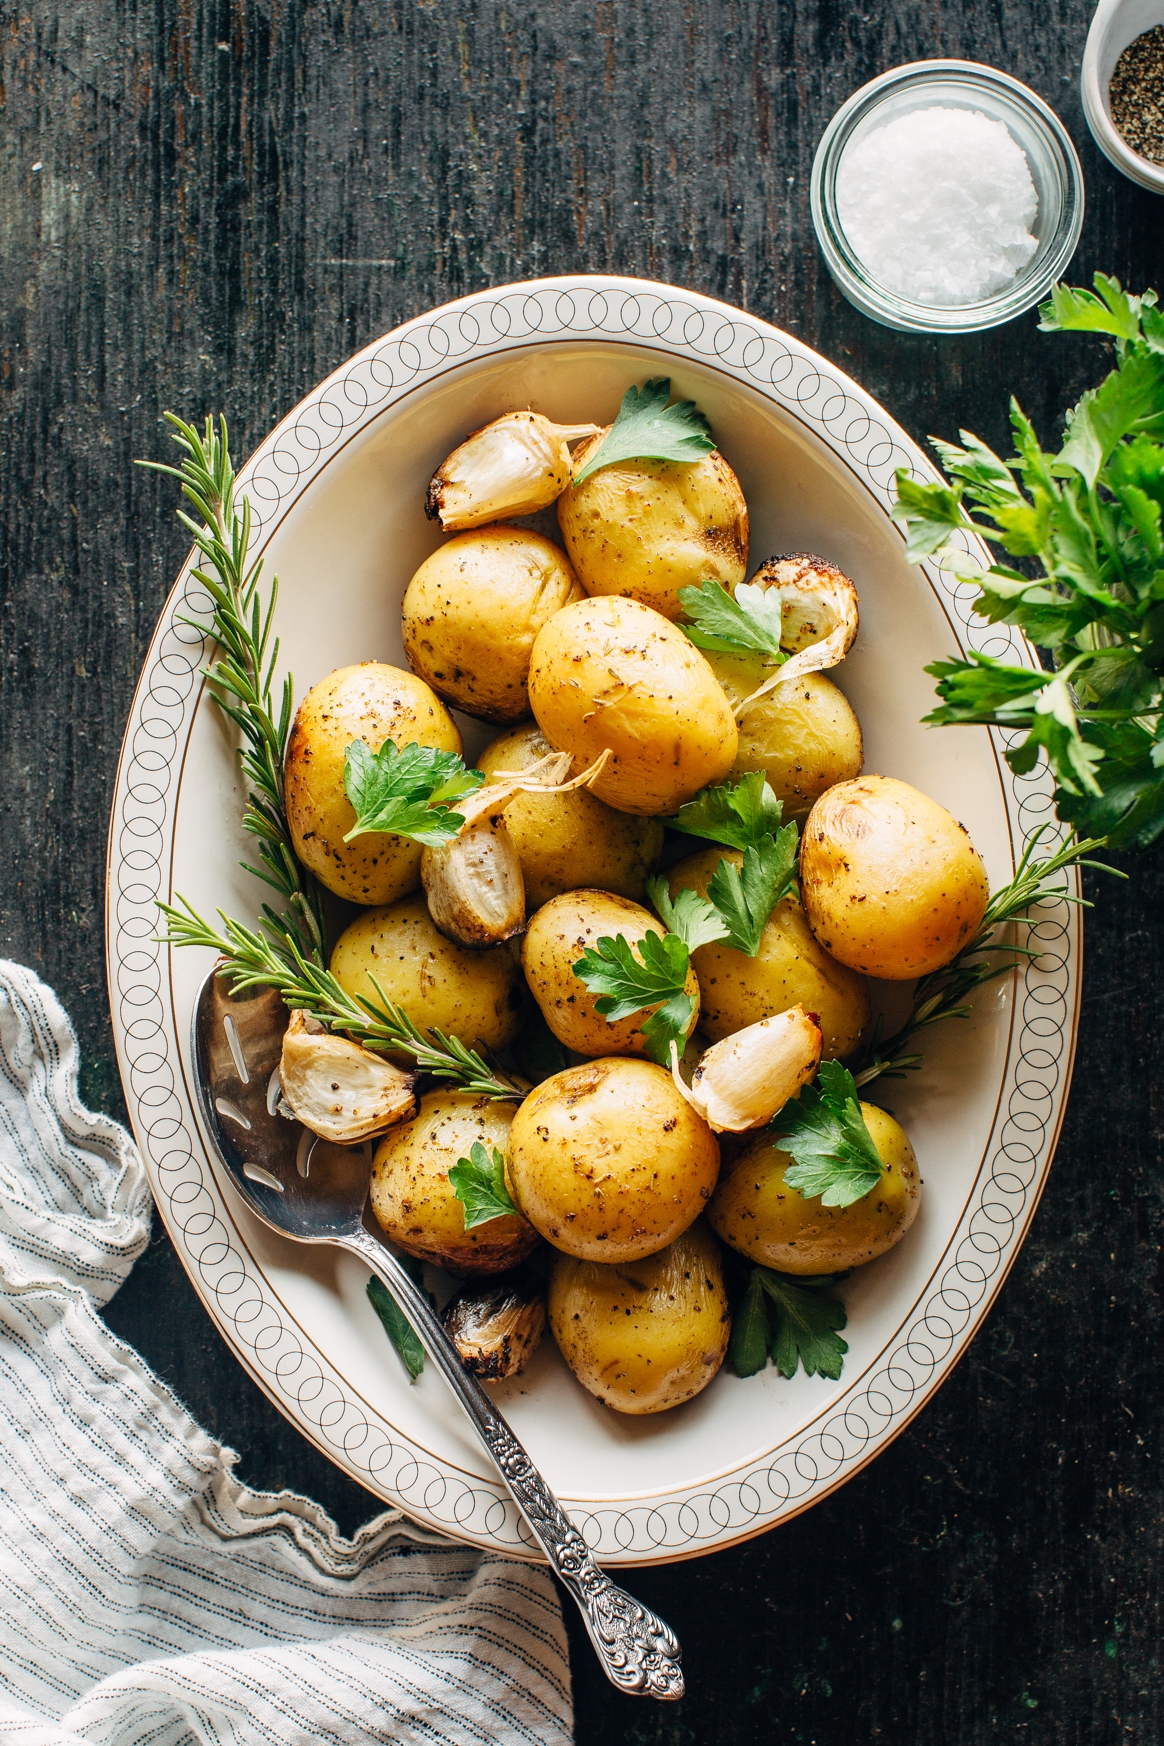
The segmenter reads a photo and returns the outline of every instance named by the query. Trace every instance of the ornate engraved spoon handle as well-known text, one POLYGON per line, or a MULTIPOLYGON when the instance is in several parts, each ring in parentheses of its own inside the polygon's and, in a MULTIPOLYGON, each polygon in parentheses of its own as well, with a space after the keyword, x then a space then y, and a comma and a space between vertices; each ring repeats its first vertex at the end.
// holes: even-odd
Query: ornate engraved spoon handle
POLYGON ((345 1246, 359 1254, 382 1280, 408 1318, 435 1365, 443 1373, 484 1443, 553 1569, 578 1606, 594 1647, 610 1681, 624 1692, 667 1700, 679 1699, 684 1693, 680 1646, 672 1631, 654 1612, 620 1588, 597 1566, 587 1545, 478 1380, 467 1372, 426 1296, 395 1257, 363 1229, 342 1239, 345 1246))

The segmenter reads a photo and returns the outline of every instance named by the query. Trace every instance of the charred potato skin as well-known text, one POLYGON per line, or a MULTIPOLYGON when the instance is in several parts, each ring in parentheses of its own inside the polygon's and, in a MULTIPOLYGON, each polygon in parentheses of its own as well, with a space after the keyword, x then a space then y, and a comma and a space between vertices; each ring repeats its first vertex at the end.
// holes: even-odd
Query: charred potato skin
MULTIPOLYGON (((865 978, 831 957, 813 935, 801 905, 790 895, 776 905, 763 931, 759 952, 754 958, 719 942, 698 947, 691 956, 699 980, 701 1005, 700 1027, 715 1043, 771 1015, 799 1004, 818 1019, 822 1035, 822 1059, 844 1058, 853 1051, 870 1021, 870 996, 865 978)), ((708 884, 722 858, 742 866, 740 852, 711 846, 681 861, 670 872, 671 897, 686 886, 706 896, 708 884)))
MULTIPOLYGON (((594 1057, 624 1054, 647 1055, 647 1042, 639 1026, 654 1007, 611 1024, 596 1008, 597 998, 573 972, 573 964, 601 938, 622 935, 633 947, 650 932, 662 936, 666 930, 652 914, 639 905, 596 888, 568 892, 544 904, 531 919, 521 946, 522 966, 531 992, 552 1032, 566 1048, 594 1057)), ((690 1030, 698 1019, 700 991, 695 972, 689 968, 684 990, 696 1004, 690 1030)))
POLYGON ((718 1373, 728 1349, 730 1322, 718 1244, 701 1220, 659 1253, 635 1263, 601 1264, 559 1255, 554 1258, 549 1280, 549 1321, 558 1347, 581 1385, 615 1411, 633 1416, 663 1412, 699 1394, 718 1373))
POLYGON ((916 1218, 920 1205, 921 1182, 915 1153, 902 1127, 884 1111, 863 1101, 860 1108, 887 1172, 870 1193, 848 1207, 825 1207, 819 1198, 805 1199, 785 1182, 785 1172, 793 1161, 771 1138, 760 1138, 741 1153, 719 1183, 708 1212, 709 1221, 722 1240, 752 1260, 782 1272, 810 1276, 852 1269, 885 1254, 901 1240, 916 1218))
POLYGON ((425 1096, 414 1119, 389 1131, 377 1148, 373 1164, 371 1203, 376 1219, 387 1235, 410 1255, 457 1274, 477 1276, 501 1273, 523 1262, 537 1243, 537 1233, 521 1216, 507 1215, 465 1231, 462 1203, 454 1196, 447 1171, 468 1154, 474 1141, 505 1151, 513 1107, 461 1091, 437 1091, 425 1096))
POLYGON ((675 1089, 669 1074, 653 1063, 629 1058, 609 1058, 566 1069, 545 1080, 522 1102, 510 1130, 508 1169, 510 1192, 525 1216, 554 1247, 582 1259, 610 1262, 637 1261, 674 1241, 701 1213, 714 1188, 719 1168, 719 1147, 710 1129, 675 1089))
MULTIPOLYGON (((521 864, 529 913, 563 892, 594 886, 631 900, 642 900, 645 878, 655 867, 663 846, 664 832, 661 821, 615 810, 582 788, 559 794, 519 794, 504 809, 505 823, 521 864)), ((478 758, 478 767, 491 779, 502 770, 523 771, 554 750, 536 724, 524 724, 493 741, 478 758)))
MULTIPOLYGON (((568 487, 558 500, 558 522, 575 570, 588 595, 626 595, 674 620, 680 616, 679 589, 716 579, 731 592, 745 578, 749 535, 747 506, 735 472, 716 450, 691 464, 642 459, 624 461, 599 469, 577 488, 568 487)), ((579 444, 574 454, 574 475, 580 471, 608 433, 604 432, 579 444)))
POLYGON ((389 904, 420 885, 421 844, 390 834, 368 833, 347 844, 342 839, 357 821, 343 785, 346 747, 361 738, 376 752, 391 738, 399 747, 413 743, 461 753, 461 735, 443 703, 427 684, 410 672, 380 663, 366 663, 336 670, 309 691, 299 706, 289 738, 285 766, 286 813, 296 855, 330 892, 365 906, 389 904))
POLYGON ((520 972, 507 946, 471 949, 442 936, 432 921, 422 896, 414 896, 358 916, 346 928, 333 949, 330 968, 348 994, 377 1000, 368 972, 375 976, 389 999, 401 1005, 422 1029, 437 1029, 457 1037, 469 1047, 501 1048, 514 1039, 528 1010, 520 972))
POLYGON ((885 980, 908 980, 942 969, 970 942, 982 922, 990 895, 986 871, 965 828, 942 805, 898 779, 871 775, 834 786, 816 802, 803 831, 800 868, 804 909, 815 937, 836 958, 853 969, 885 980))
POLYGON ((704 787, 722 780, 734 764, 739 744, 736 724, 725 696, 705 658, 671 622, 650 608, 616 595, 575 602, 554 616, 538 634, 530 661, 529 692, 531 709, 545 737, 557 750, 569 752, 577 775, 609 750, 611 757, 590 791, 617 810, 644 815, 670 814, 704 787))
POLYGON ((445 542, 420 565, 410 582, 402 604, 402 631, 405 653, 414 672, 450 704, 476 717, 500 724, 514 723, 528 714, 527 684, 531 651, 538 632, 549 618, 569 602, 585 598, 564 551, 537 533, 501 524, 459 533, 445 542))
MULTIPOLYGON (((750 772, 762 771, 783 807, 785 818, 804 819, 819 796, 834 784, 858 777, 863 765, 863 740, 859 720, 841 689, 823 673, 811 673, 787 686, 779 686, 745 710, 738 723, 738 753, 728 780, 736 780, 750 772)), ((734 708, 744 701, 771 673, 758 658, 709 653, 708 660, 734 708)))

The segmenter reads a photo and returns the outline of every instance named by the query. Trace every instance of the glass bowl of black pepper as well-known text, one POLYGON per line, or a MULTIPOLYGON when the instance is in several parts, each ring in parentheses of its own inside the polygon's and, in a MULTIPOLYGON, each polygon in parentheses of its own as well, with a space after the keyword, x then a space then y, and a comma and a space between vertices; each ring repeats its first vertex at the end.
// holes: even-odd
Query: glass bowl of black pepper
POLYGON ((1085 116, 1091 132, 1102 152, 1126 177, 1155 192, 1164 194, 1164 0, 1100 0, 1089 30, 1081 72, 1081 91, 1085 116))

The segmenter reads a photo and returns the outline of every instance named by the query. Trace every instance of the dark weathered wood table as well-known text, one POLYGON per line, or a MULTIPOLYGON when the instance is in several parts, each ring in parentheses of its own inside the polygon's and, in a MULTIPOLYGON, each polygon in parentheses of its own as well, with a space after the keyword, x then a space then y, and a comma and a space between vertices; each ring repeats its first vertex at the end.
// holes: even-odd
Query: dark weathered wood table
MULTIPOLYGON (((850 10, 825 0, 203 0, 96 0, 0 4, 2 517, 0 947, 53 982, 79 1024, 89 1100, 120 1113, 104 981, 102 914, 107 809, 122 725, 150 630, 183 551, 168 485, 131 465, 163 451, 160 409, 228 411, 240 454, 346 354, 409 315, 475 287, 556 271, 605 270, 650 276, 721 296, 800 335, 868 386, 918 439, 968 426, 1001 447, 1011 390, 1047 435, 1103 364, 1100 342, 1040 337, 1032 315, 988 336, 934 340, 893 336, 854 313, 828 281, 810 229, 808 169, 833 108, 868 77, 900 61, 948 54, 992 63, 1026 80, 1058 109, 1077 141, 1088 181, 1088 214, 1073 277, 1112 270, 1137 289, 1164 276, 1164 203, 1120 178, 1090 143, 1076 84, 1090 6, 1083 0, 986 0, 850 10)), ((1026 1246, 985 1330, 947 1387, 880 1460, 811 1514, 740 1549, 634 1578, 683 1637, 691 1693, 677 1709, 646 1707, 612 1693, 581 1643, 575 1659, 579 1740, 731 1746, 790 1741, 959 1743, 1018 1738, 1051 1746, 1160 1741, 1161 1459, 1161 867, 1142 860, 1089 918, 1083 1025, 1072 1100, 1053 1178, 1026 1246)), ((376 1506, 279 1418, 219 1341, 161 1232, 108 1313, 207 1424, 241 1450, 246 1480, 311 1490, 349 1531, 376 1506)))

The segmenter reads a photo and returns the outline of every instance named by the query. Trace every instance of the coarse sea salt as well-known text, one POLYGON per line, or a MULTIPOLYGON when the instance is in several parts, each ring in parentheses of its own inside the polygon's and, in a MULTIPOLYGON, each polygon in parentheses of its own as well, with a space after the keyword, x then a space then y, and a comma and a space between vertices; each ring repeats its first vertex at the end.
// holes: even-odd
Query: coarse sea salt
POLYGON ((954 306, 982 301, 1005 289, 1033 256, 1038 244, 1030 232, 1039 207, 1026 155, 1001 121, 964 108, 935 106, 902 114, 853 141, 843 152, 836 181, 837 214, 849 244, 875 282, 907 299, 932 306, 954 306))

